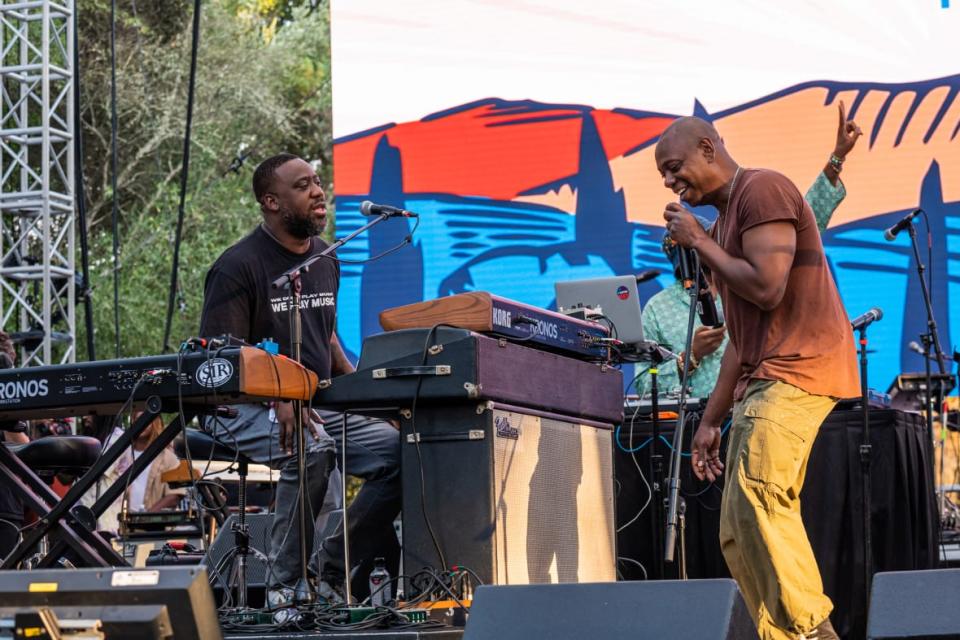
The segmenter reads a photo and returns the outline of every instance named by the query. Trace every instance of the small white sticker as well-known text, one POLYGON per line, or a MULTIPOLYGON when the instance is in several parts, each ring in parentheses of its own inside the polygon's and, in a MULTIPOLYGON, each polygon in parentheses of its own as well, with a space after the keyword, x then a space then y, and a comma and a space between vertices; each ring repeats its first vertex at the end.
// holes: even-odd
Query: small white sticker
POLYGON ((154 586, 158 584, 159 580, 159 570, 150 570, 148 571, 117 571, 112 574, 111 581, 111 586, 115 587, 142 586, 154 586))

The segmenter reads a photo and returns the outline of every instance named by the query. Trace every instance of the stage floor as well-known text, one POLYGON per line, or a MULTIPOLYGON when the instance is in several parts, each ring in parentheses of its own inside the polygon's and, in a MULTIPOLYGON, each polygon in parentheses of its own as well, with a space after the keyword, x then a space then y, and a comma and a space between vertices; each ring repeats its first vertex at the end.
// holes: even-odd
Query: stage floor
POLYGON ((253 633, 240 633, 224 634, 224 640, 293 640, 335 638, 339 640, 347 639, 352 640, 461 640, 463 633, 463 628, 448 628, 444 629, 365 630, 361 631, 317 632, 292 632, 282 631, 274 633, 257 632, 253 633))

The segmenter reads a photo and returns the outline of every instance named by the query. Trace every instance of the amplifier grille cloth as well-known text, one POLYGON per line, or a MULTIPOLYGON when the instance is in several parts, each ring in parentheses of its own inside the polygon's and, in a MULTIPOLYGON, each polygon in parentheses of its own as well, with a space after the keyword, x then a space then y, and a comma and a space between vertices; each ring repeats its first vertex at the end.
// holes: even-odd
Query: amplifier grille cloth
POLYGON ((494 410, 495 485, 494 489, 496 564, 497 584, 520 584, 615 581, 616 577, 611 438, 610 431, 590 426, 499 410, 494 410))

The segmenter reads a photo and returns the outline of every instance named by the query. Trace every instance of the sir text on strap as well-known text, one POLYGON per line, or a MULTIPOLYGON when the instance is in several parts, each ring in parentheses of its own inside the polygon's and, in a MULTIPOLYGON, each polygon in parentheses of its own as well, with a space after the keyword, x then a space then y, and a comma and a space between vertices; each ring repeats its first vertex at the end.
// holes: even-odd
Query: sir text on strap
POLYGON ((360 206, 360 211, 364 216, 381 215, 385 215, 391 217, 420 217, 416 213, 388 205, 376 204, 370 201, 363 201, 360 206))

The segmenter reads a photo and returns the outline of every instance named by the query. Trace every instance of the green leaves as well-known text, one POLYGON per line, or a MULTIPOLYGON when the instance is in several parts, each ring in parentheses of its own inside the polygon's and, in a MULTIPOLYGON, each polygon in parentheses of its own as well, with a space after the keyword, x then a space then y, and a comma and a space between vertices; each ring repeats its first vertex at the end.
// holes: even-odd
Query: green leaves
MULTIPOLYGON (((180 288, 187 302, 183 312, 175 311, 171 343, 197 332, 205 271, 224 249, 248 232, 261 218, 249 189, 252 170, 261 159, 283 150, 321 161, 323 177, 332 196, 332 148, 328 9, 325 2, 269 0, 207 0, 203 2, 189 177, 180 264, 180 288), (242 148, 250 155, 238 166, 242 148)), ((138 0, 118 5, 117 47, 119 166, 117 196, 120 210, 120 304, 122 353, 131 356, 160 352, 173 254, 186 109, 193 2, 184 0, 157 3, 138 0)), ((114 340, 110 213, 113 195, 110 190, 109 3, 104 0, 80 0, 79 14, 85 185, 87 197, 97 357, 112 357, 114 340)), ((78 336, 78 358, 85 359, 83 336, 78 336)))

